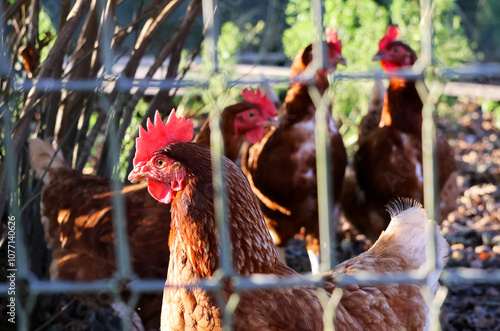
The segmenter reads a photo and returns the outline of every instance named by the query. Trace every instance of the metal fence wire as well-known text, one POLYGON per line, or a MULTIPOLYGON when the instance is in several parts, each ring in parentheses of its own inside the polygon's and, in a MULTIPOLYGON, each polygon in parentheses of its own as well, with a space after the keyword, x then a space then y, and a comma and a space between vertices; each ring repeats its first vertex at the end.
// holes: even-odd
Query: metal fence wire
MULTIPOLYGON (((161 293, 166 285, 164 279, 152 280, 138 279, 134 276, 128 243, 123 195, 117 193, 113 197, 113 207, 116 263, 117 269, 113 279, 87 282, 50 281, 38 279, 30 270, 29 253, 25 244, 21 214, 19 183, 17 179, 18 151, 23 143, 12 138, 12 132, 30 124, 24 120, 11 126, 15 100, 2 99, 2 110, 5 153, 3 161, 5 175, 1 186, 8 191, 9 226, 3 236, 3 241, 15 240, 15 262, 8 267, 6 271, 15 272, 15 280, 8 279, 0 285, 0 294, 11 301, 11 287, 15 287, 16 320, 15 327, 19 330, 30 330, 30 318, 38 296, 55 293, 110 293, 118 300, 122 300, 120 293, 127 282, 131 297, 126 303, 133 309, 142 293, 161 293)), ((214 112, 210 122, 211 132, 211 148, 214 176, 215 211, 220 241, 221 262, 217 277, 202 280, 196 287, 222 293, 221 280, 231 279, 235 292, 224 307, 224 329, 231 330, 231 320, 241 292, 248 289, 263 289, 292 286, 300 284, 313 284, 321 288, 323 281, 321 275, 311 275, 300 278, 280 279, 263 275, 242 278, 233 272, 228 233, 227 205, 222 167, 223 153, 222 135, 219 124, 223 107, 213 98, 214 112)), ((331 270, 336 264, 334 248, 335 238, 330 220, 332 214, 331 183, 329 176, 330 160, 326 157, 328 148, 328 129, 324 119, 328 111, 328 100, 322 98, 314 88, 309 91, 316 106, 317 165, 321 252, 321 271, 331 270)), ((424 87, 418 90, 424 102, 422 140, 425 196, 424 204, 430 218, 437 219, 436 158, 436 129, 433 117, 437 99, 443 91, 443 83, 430 84, 428 92, 424 87)), ((433 6, 431 0, 421 0, 421 57, 413 71, 403 76, 424 80, 430 71, 438 77, 438 83, 453 78, 472 78, 487 75, 500 75, 500 66, 491 66, 486 69, 448 68, 437 73, 433 71, 432 44, 432 18, 433 6)), ((9 83, 12 92, 30 91, 29 95, 59 91, 84 91, 95 92, 102 109, 110 109, 109 116, 113 114, 113 106, 102 94, 110 82, 104 78, 82 80, 41 78, 36 80, 23 80, 3 76, 3 84, 9 83)), ((428 290, 425 294, 431 308, 431 329, 439 330, 439 310, 446 296, 446 287, 455 284, 500 284, 500 269, 491 272, 475 269, 458 269, 453 271, 443 270, 441 277, 442 287, 433 298, 428 290)), ((369 274, 343 275, 338 280, 339 289, 352 284, 425 283, 438 266, 436 240, 428 248, 425 268, 418 271, 398 274, 390 278, 382 274, 369 274)), ((202 0, 203 25, 205 30, 203 58, 209 64, 212 77, 217 77, 220 69, 216 51, 220 31, 218 3, 213 0, 202 0)), ((157 80, 150 77, 141 80, 119 77, 113 89, 118 93, 129 93, 133 88, 142 91, 150 87, 161 91, 180 88, 201 87, 210 93, 211 79, 184 80, 170 79, 157 80)), ((104 22, 98 36, 103 44, 109 48, 100 53, 104 71, 99 77, 111 76, 112 42, 114 24, 107 2, 100 0, 98 18, 104 22)), ((323 68, 324 3, 320 0, 310 0, 317 42, 313 45, 315 68, 323 68)), ((113 174, 120 157, 117 123, 110 121, 108 138, 109 152, 108 174, 113 174)), ((242 77, 233 81, 226 81, 227 86, 248 85, 264 82, 270 84, 285 83, 288 79, 278 78, 246 79, 242 77)), ((363 72, 352 74, 335 73, 333 80, 355 80, 381 77, 380 72, 363 72)), ((332 295, 330 302, 324 299, 325 314, 332 314, 341 297, 341 290, 332 295)), ((29 97, 24 107, 24 116, 32 116, 35 99, 29 97)), ((121 316, 124 330, 132 329, 130 312, 121 316)), ((120 191, 123 183, 114 175, 112 190, 120 191)), ((432 219, 427 230, 437 239, 432 219)), ((325 330, 333 330, 333 324, 325 325, 325 330)), ((81 6, 88 5, 89 1, 81 1, 81 6)))

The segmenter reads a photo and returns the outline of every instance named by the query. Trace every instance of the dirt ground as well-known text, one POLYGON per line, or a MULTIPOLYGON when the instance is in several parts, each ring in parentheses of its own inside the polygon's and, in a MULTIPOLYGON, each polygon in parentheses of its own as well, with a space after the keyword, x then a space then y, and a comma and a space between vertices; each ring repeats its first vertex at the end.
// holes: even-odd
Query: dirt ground
MULTIPOLYGON (((495 127, 494 118, 488 113, 483 113, 475 102, 457 102, 453 109, 461 116, 446 116, 438 119, 438 128, 447 134, 456 154, 457 165, 460 173, 459 181, 464 189, 459 199, 459 207, 442 224, 443 233, 451 247, 450 257, 446 268, 451 270, 462 267, 492 271, 500 269, 500 130, 495 127)), ((449 292, 441 311, 441 325, 443 330, 500 330, 500 284, 494 285, 457 284, 449 287, 449 292)))

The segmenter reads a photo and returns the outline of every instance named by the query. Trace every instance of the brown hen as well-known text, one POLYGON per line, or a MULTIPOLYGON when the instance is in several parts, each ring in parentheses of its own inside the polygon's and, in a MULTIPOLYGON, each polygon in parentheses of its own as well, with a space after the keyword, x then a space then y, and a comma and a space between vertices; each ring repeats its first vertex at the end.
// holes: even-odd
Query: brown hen
MULTIPOLYGON (((242 168, 249 181, 253 191, 257 198, 274 241, 280 248, 280 259, 284 260, 283 245, 304 227, 311 243, 308 248, 313 272, 318 272, 319 248, 316 243, 319 232, 316 170, 315 121, 316 108, 309 94, 309 82, 300 81, 300 75, 312 67, 312 44, 299 51, 291 66, 291 79, 295 80, 290 85, 283 106, 283 112, 279 126, 273 129, 258 143, 245 150, 242 159, 242 168)), ((347 159, 345 147, 329 110, 328 115, 328 129, 330 140, 331 173, 334 201, 334 214, 332 218, 334 226, 338 224, 340 195, 347 159)), ((327 70, 335 70, 339 63, 346 64, 341 54, 341 43, 337 38, 336 31, 327 29, 328 41, 326 45, 328 52, 327 68, 317 71, 313 83, 322 95, 328 87, 327 70)))
MULTIPOLYGON (((414 81, 395 76, 391 76, 378 126, 366 125, 360 128, 360 136, 358 142, 358 149, 354 156, 354 166, 356 177, 345 182, 342 206, 347 219, 369 238, 373 240, 385 229, 390 220, 390 214, 382 207, 396 197, 409 197, 423 203, 422 133, 422 110, 423 106, 414 81)), ((437 140, 438 187, 440 194, 440 219, 446 218, 447 214, 455 209, 459 189, 455 179, 457 175, 454 154, 445 137, 438 130, 437 140)), ((381 60, 382 66, 387 73, 396 74, 400 69, 411 67, 417 59, 415 52, 406 44, 396 40, 398 32, 397 27, 389 27, 386 35, 380 42, 380 50, 373 60, 381 60)), ((373 123, 374 113, 369 113, 367 123, 373 123)))
MULTIPOLYGON (((52 262, 50 268, 51 279, 78 281, 88 281, 100 279, 111 278, 116 270, 113 223, 113 196, 115 192, 110 190, 111 182, 108 178, 84 175, 70 167, 58 153, 50 165, 55 152, 50 144, 38 139, 33 139, 29 141, 31 167, 40 178, 48 167, 49 169, 44 178, 41 199, 41 217, 48 249, 52 249, 52 262)), ((125 186, 121 191, 124 199, 127 227, 127 234, 133 270, 140 278, 165 278, 169 259, 168 243, 164 235, 170 231, 170 206, 157 202, 147 193, 147 184, 125 186)), ((245 101, 225 108, 222 113, 222 129, 226 155, 232 160, 236 159, 248 134, 253 139, 260 138, 254 131, 260 132, 264 126, 269 124, 269 117, 274 116, 274 107, 263 109, 268 102, 266 96, 250 97, 254 91, 246 90, 245 98, 261 104, 245 101)), ((159 329, 161 295, 142 295, 137 308, 146 329, 159 329)), ((207 120, 194 141, 210 146, 210 131, 207 120)), ((101 304, 111 304, 111 298, 101 304)))
MULTIPOLYGON (((128 176, 133 183, 147 178, 153 197, 171 205, 172 220, 169 241, 171 254, 163 301, 161 330, 221 330, 223 314, 214 294, 198 288, 178 288, 177 285, 195 285, 204 278, 212 278, 220 264, 218 237, 214 216, 214 201, 210 150, 204 146, 190 142, 181 132, 189 129, 189 123, 182 122, 177 126, 175 115, 171 115, 165 126, 176 134, 154 144, 161 147, 155 152, 147 151, 134 159, 134 169, 128 176)), ((224 164, 227 190, 229 227, 233 266, 238 275, 249 276, 256 273, 273 275, 278 278, 301 277, 278 259, 276 248, 264 222, 263 215, 246 179, 238 168, 226 158, 224 164)), ((337 330, 422 330, 427 323, 427 306, 418 286, 393 284, 382 286, 351 285, 345 289, 336 311, 335 326, 337 330)), ((426 247, 432 239, 426 228, 427 220, 425 212, 418 203, 402 200, 392 207, 392 221, 387 230, 370 250, 340 265, 326 276, 326 294, 328 298, 336 288, 332 275, 351 274, 361 271, 385 273, 388 278, 394 272, 416 270, 424 264, 426 247)), ((318 297, 317 288, 313 286, 292 286, 283 288, 243 291, 232 318, 232 325, 235 330, 323 330, 323 308, 318 297)), ((438 235, 438 255, 440 263, 444 263, 448 250, 448 245, 442 236, 438 235)), ((428 278, 428 285, 435 291, 440 271, 428 278)), ((223 298, 227 301, 233 291, 229 285, 223 285, 223 298)), ((152 130, 158 128, 150 128, 149 132, 143 131, 140 138, 146 143, 152 130)))

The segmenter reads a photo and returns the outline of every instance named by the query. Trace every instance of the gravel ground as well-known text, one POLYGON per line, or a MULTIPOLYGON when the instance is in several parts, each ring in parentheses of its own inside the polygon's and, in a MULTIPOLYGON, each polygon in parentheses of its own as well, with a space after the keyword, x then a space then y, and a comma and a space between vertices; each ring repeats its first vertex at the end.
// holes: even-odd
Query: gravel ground
MULTIPOLYGON (((459 180, 464 190, 459 199, 459 207, 442 224, 443 233, 451 247, 450 257, 446 268, 450 270, 461 267, 491 271, 500 269, 500 131, 495 127, 494 120, 490 114, 482 112, 475 102, 457 102, 453 109, 458 114, 438 119, 438 127, 448 135, 450 142, 455 150, 457 164, 460 174, 459 180)), ((449 287, 449 292, 441 311, 441 325, 443 330, 500 330, 500 284, 486 285, 458 284, 449 287)))

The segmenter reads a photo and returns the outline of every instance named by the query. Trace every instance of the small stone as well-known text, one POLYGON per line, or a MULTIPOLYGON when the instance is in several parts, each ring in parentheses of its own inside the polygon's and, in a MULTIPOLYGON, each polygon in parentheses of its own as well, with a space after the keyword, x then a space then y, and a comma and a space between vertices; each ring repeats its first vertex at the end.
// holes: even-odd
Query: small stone
MULTIPOLYGON (((472 286, 472 291, 473 295, 478 296, 483 296, 485 291, 483 287, 478 287, 474 286, 473 288, 472 286)), ((474 299, 470 298, 469 298, 470 300, 470 304, 475 306, 476 302, 474 299)))
POLYGON ((475 306, 474 309, 474 314, 478 315, 476 316, 479 317, 484 317, 487 313, 486 309, 480 306, 475 306))
POLYGON ((475 324, 476 327, 479 328, 489 328, 495 326, 496 323, 494 319, 490 318, 478 318, 475 324))
POLYGON ((500 306, 500 302, 496 301, 486 301, 485 304, 485 306, 489 308, 493 308, 493 309, 498 307, 500 306))
POLYGON ((481 269, 483 264, 482 261, 478 260, 472 260, 470 263, 470 267, 473 268, 477 269, 481 269))
POLYGON ((476 254, 487 253, 491 251, 491 248, 490 247, 485 245, 483 245, 475 247, 475 252, 476 254))
POLYGON ((454 250, 452 254, 452 259, 455 260, 462 260, 464 258, 464 254, 463 253, 461 250, 454 250))
POLYGON ((496 298, 500 297, 500 293, 499 290, 498 290, 494 287, 488 287, 486 291, 486 295, 489 296, 496 298))
POLYGON ((495 236, 497 233, 497 231, 493 231, 489 230, 491 231, 486 231, 482 233, 482 239, 484 244, 487 245, 496 245, 494 244, 493 243, 493 239, 494 241, 496 237, 499 237, 497 240, 500 240, 500 237, 500 236, 495 236))
POLYGON ((495 236, 491 239, 491 245, 500 245, 500 235, 497 235, 495 236))
POLYGON ((356 235, 355 239, 358 241, 364 241, 366 240, 366 236, 363 234, 360 234, 356 235))
POLYGON ((475 135, 471 134, 467 134, 469 135, 466 135, 464 140, 469 144, 473 144, 476 140, 476 139, 475 135))

